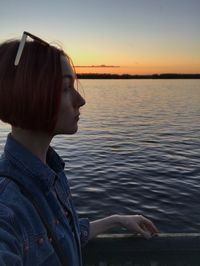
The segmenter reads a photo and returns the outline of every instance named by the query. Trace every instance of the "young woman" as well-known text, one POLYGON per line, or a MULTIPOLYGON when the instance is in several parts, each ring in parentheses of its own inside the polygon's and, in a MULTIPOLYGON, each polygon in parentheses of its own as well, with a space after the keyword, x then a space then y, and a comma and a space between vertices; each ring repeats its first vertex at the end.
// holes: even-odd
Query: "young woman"
POLYGON ((63 265, 74 266, 82 265, 81 258, 81 245, 86 244, 88 240, 109 229, 116 226, 121 226, 133 232, 139 233, 147 239, 158 231, 152 222, 140 215, 121 216, 116 214, 103 219, 90 222, 86 219, 79 219, 74 207, 67 179, 64 172, 64 162, 50 145, 52 138, 59 134, 73 134, 77 132, 80 109, 86 102, 75 88, 74 84, 76 77, 69 57, 62 51, 30 33, 24 32, 21 41, 13 40, 5 42, 0 45, 0 119, 11 126, 11 131, 8 135, 3 153, 0 160, 0 265, 55 266, 63 265), (29 35, 30 40, 26 41, 29 35))

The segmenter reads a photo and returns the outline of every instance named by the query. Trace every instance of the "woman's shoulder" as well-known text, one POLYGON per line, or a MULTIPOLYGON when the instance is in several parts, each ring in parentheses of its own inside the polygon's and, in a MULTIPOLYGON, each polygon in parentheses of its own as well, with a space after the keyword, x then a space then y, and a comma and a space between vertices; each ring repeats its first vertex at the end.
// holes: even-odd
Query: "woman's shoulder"
POLYGON ((17 184, 9 179, 9 178, 4 175, 0 171, 0 202, 5 202, 8 206, 9 204, 10 203, 17 204, 21 201, 22 195, 20 190, 17 184))
POLYGON ((0 221, 6 221, 6 222, 11 224, 18 228, 21 228, 20 231, 24 231, 29 230, 29 232, 31 227, 34 231, 38 231, 41 227, 36 210, 35 209, 30 201, 22 192, 18 184, 11 180, 7 177, 0 175, 0 221), (37 223, 37 228, 33 226, 37 223))
POLYGON ((24 202, 19 187, 13 182, 7 178, 0 174, 0 221, 4 221, 4 223, 6 223, 11 224, 16 226, 16 221, 22 218, 26 212, 24 202))

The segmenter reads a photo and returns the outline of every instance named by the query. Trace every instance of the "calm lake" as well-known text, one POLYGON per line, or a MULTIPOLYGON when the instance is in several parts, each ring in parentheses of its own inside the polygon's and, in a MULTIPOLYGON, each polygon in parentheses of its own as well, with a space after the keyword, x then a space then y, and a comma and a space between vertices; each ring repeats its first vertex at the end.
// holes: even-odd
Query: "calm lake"
MULTIPOLYGON (((81 84, 80 90, 84 95, 87 103, 81 110, 78 133, 74 135, 56 137, 52 144, 66 162, 66 171, 70 184, 75 203, 80 216, 87 217, 94 219, 117 213, 122 214, 142 214, 153 220, 162 232, 197 232, 200 228, 200 80, 80 80, 81 84)), ((2 151, 6 136, 10 127, 0 122, 1 133, 0 138, 0 150, 2 151)))

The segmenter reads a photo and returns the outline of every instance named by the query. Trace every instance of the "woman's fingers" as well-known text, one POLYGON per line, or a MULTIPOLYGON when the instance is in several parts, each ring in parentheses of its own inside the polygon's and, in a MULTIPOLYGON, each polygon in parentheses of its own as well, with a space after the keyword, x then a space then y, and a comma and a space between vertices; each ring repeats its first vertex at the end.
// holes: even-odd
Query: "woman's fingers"
POLYGON ((155 225, 148 219, 147 218, 142 216, 142 222, 148 230, 152 233, 158 233, 159 232, 155 225))
POLYGON ((149 238, 153 235, 158 233, 159 232, 155 225, 148 219, 147 218, 142 216, 143 215, 130 215, 128 216, 124 216, 126 228, 131 231, 134 231, 140 234, 144 237, 148 239, 149 238))
POLYGON ((151 237, 151 233, 149 232, 147 231, 149 230, 145 230, 147 229, 140 227, 142 226, 137 225, 136 228, 137 233, 141 234, 144 238, 149 239, 151 237))

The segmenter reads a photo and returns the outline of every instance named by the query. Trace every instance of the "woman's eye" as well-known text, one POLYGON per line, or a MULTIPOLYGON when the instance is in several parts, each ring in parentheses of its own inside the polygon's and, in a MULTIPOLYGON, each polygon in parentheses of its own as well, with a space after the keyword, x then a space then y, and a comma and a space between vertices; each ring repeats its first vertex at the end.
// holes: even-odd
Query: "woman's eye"
POLYGON ((67 92, 69 89, 69 87, 64 87, 63 90, 65 92, 67 92))
POLYGON ((74 93, 76 91, 74 87, 72 86, 67 87, 65 86, 63 90, 65 92, 74 93))

